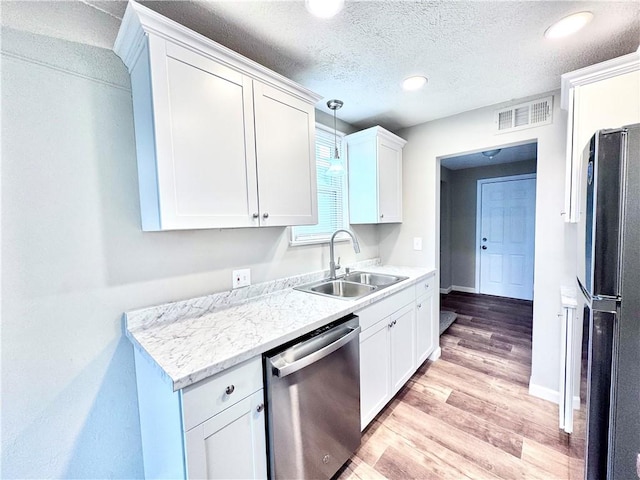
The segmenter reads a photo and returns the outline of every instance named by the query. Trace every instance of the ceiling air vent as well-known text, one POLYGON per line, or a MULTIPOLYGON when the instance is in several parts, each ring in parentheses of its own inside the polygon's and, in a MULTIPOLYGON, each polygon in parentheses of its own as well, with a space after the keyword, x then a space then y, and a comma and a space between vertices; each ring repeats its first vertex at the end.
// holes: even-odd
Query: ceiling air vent
POLYGON ((496 118, 497 132, 502 133, 549 124, 552 122, 552 96, 513 106, 500 110, 496 111, 496 118))

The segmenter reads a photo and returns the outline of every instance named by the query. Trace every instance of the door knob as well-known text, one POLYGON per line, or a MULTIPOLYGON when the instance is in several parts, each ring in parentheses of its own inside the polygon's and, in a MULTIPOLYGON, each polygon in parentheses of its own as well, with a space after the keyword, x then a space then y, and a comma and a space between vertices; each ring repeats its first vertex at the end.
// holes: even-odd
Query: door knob
POLYGON ((487 246, 483 245, 481 248, 484 250, 488 249, 487 248, 487 246))

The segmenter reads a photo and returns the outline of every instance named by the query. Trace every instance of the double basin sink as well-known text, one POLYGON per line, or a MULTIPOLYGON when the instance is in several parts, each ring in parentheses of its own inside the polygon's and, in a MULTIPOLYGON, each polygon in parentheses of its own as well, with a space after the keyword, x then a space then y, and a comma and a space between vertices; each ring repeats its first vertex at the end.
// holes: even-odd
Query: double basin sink
POLYGON ((327 279, 297 287, 295 289, 306 292, 337 298, 352 300, 360 298, 395 284, 408 278, 409 277, 375 273, 355 271, 336 279, 327 279))

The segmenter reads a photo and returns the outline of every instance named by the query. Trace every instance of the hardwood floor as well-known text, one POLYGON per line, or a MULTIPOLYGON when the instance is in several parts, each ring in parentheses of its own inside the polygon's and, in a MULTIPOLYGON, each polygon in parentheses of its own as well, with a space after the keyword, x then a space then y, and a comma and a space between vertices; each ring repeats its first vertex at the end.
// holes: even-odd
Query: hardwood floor
POLYGON ((528 395, 528 385, 531 363, 532 302, 489 296, 453 292, 441 297, 441 309, 457 311, 458 318, 440 338, 442 357, 436 362, 426 362, 364 432, 360 448, 338 475, 339 479, 487 479, 581 479, 581 457, 584 446, 584 432, 576 432, 570 437, 558 430, 558 405, 528 395))

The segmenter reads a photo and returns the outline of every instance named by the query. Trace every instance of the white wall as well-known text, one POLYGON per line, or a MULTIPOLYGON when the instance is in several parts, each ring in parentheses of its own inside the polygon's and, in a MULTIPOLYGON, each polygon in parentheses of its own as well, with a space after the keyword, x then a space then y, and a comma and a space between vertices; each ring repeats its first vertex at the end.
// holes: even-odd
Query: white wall
POLYGON ((385 225, 380 228, 380 254, 390 264, 438 267, 439 247, 440 157, 473 152, 534 141, 538 142, 535 261, 533 350, 531 383, 535 390, 546 389, 558 392, 559 342, 560 332, 557 317, 559 310, 559 286, 564 281, 573 285, 572 268, 565 266, 565 241, 569 246, 576 238, 565 238, 565 227, 561 214, 564 203, 564 187, 566 128, 566 112, 560 112, 559 92, 554 97, 553 121, 551 125, 500 134, 495 134, 494 111, 506 104, 475 110, 402 130, 397 133, 408 141, 403 151, 403 223, 399 225, 385 225), (412 245, 414 236, 424 237, 424 250, 414 252, 412 245))
POLYGON ((451 194, 449 170, 443 167, 441 171, 440 194, 440 253, 439 260, 440 288, 447 290, 453 285, 451 271, 451 194))
MULTIPOLYGON (((2 478, 139 478, 143 475, 132 347, 122 333, 121 316, 127 310, 230 289, 232 268, 251 267, 254 283, 328 267, 328 246, 288 247, 288 230, 277 228, 144 233, 140 226, 131 96, 125 65, 108 50, 3 29, 2 36, 2 388, 2 478)), ((362 248, 359 260, 379 255, 377 231, 373 226, 354 227, 362 248)), ((350 246, 342 243, 337 250, 345 263, 357 259, 350 246)))

